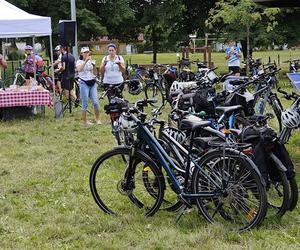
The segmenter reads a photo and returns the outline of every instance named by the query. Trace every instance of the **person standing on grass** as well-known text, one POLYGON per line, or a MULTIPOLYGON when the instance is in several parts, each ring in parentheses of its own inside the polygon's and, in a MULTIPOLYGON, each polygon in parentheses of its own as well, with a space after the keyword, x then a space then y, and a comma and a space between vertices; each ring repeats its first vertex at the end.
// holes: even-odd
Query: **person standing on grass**
POLYGON ((60 73, 61 71, 61 86, 65 95, 68 100, 69 98, 69 92, 72 99, 77 103, 79 102, 79 98, 78 100, 74 90, 74 86, 75 68, 76 67, 75 63, 75 59, 73 55, 69 52, 67 54, 67 48, 66 48, 62 46, 61 49, 62 56, 61 59, 61 66, 56 72, 56 73, 60 73))
POLYGON ((240 76, 240 60, 242 53, 241 55, 241 50, 240 48, 236 46, 236 42, 233 40, 229 40, 229 46, 225 51, 226 56, 225 57, 228 62, 228 65, 229 71, 233 71, 233 74, 237 76, 240 76))
POLYGON ((103 76, 103 81, 104 87, 108 86, 109 85, 120 85, 120 89, 122 90, 124 86, 121 86, 124 81, 123 74, 125 71, 125 65, 123 57, 119 55, 117 55, 117 48, 115 44, 111 43, 112 44, 108 44, 107 48, 108 52, 108 55, 104 57, 100 66, 100 72, 104 77, 103 76))
POLYGON ((57 58, 53 64, 54 69, 55 77, 56 82, 59 93, 62 93, 61 80, 61 75, 60 68, 62 67, 61 60, 62 60, 61 45, 57 45, 55 48, 55 51, 57 58))
POLYGON ((92 61, 90 54, 89 48, 84 46, 81 50, 81 55, 79 60, 77 61, 76 66, 78 73, 80 85, 80 97, 82 101, 81 117, 85 127, 93 124, 87 120, 87 116, 88 100, 90 98, 93 104, 95 113, 95 121, 97 125, 101 125, 100 116, 100 108, 99 104, 97 91, 96 76, 94 75, 95 69, 95 61, 92 61))

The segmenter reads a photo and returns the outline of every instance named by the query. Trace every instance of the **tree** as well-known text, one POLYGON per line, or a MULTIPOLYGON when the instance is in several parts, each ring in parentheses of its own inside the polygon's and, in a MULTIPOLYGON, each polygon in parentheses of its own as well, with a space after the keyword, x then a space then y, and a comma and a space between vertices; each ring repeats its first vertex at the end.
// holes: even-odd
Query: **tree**
POLYGON ((277 23, 275 19, 275 14, 279 13, 279 9, 275 8, 269 8, 263 9, 250 0, 231 0, 227 1, 221 0, 217 2, 215 8, 210 11, 210 15, 206 22, 207 26, 213 28, 216 23, 218 27, 221 24, 225 25, 229 30, 233 28, 233 29, 238 31, 239 29, 243 32, 239 34, 245 34, 247 47, 246 60, 247 64, 246 69, 248 73, 248 60, 250 56, 250 31, 253 26, 259 22, 261 22, 265 19, 268 20, 266 28, 266 31, 271 31, 277 23))

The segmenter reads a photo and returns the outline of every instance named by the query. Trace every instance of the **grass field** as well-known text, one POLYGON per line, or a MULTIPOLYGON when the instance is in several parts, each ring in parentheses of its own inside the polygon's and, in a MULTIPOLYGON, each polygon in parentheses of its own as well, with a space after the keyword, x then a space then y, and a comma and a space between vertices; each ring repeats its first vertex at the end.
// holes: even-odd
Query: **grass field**
MULTIPOLYGON (((0 249, 133 249, 267 249, 300 249, 300 206, 294 211, 286 214, 280 221, 268 217, 261 227, 252 231, 240 234, 228 231, 224 226, 208 224, 194 211, 183 216, 179 223, 175 224, 176 214, 160 211, 153 217, 147 218, 134 211, 124 217, 108 216, 98 209, 90 194, 88 179, 91 166, 98 156, 113 147, 114 141, 110 131, 110 124, 107 116, 102 112, 103 125, 85 128, 81 125, 79 109, 74 109, 72 114, 66 113, 64 119, 56 120, 52 109, 46 109, 46 117, 38 117, 33 120, 16 120, 8 122, 0 122, 0 140, 1 144, 0 159, 0 249)), ((299 174, 300 168, 300 133, 295 133, 288 147, 299 174)), ((134 59, 146 64, 152 57, 136 55, 134 59)), ((159 62, 166 62, 172 58, 164 55, 159 55, 159 62)), ((218 66, 223 58, 223 54, 218 54, 215 60, 218 66)), ((298 175, 298 184, 300 180, 298 175)))

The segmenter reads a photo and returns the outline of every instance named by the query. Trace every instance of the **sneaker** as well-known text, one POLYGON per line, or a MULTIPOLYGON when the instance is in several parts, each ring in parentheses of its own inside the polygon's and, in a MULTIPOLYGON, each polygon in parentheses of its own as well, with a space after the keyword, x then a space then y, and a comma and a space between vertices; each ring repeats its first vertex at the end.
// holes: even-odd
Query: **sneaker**
POLYGON ((84 127, 88 127, 92 125, 93 125, 93 123, 88 121, 85 123, 83 123, 84 127))
POLYGON ((102 122, 99 120, 97 120, 96 123, 98 125, 102 125, 102 122))

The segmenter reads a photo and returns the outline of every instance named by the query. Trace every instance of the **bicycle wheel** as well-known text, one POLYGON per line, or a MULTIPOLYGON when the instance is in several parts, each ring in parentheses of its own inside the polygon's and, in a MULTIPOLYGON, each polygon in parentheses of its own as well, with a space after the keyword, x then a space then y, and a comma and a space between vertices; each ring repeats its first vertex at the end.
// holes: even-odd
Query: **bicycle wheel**
POLYGON ((132 159, 133 163, 131 167, 134 170, 131 179, 130 184, 127 190, 124 189, 124 183, 126 174, 129 170, 128 161, 122 159, 129 159, 130 149, 122 147, 119 147, 105 153, 96 160, 92 167, 89 180, 91 192, 96 203, 105 213, 112 214, 131 214, 136 208, 140 208, 141 211, 144 211, 146 216, 151 216, 158 210, 162 202, 164 193, 164 180, 161 172, 156 166, 154 162, 142 152, 136 150, 132 159), (151 183, 151 192, 150 194, 149 187, 145 183, 151 183), (147 181, 143 180, 147 172, 147 181))
POLYGON ((283 216, 288 209, 289 207, 290 192, 289 183, 287 179, 286 173, 276 169, 276 173, 275 178, 271 176, 270 175, 270 180, 268 190, 267 188, 268 204, 268 214, 270 215, 274 215, 278 217, 279 217, 283 216))
POLYGON ((295 178, 293 178, 289 180, 290 189, 290 193, 291 197, 290 195, 289 205, 289 209, 290 211, 294 210, 297 204, 298 200, 299 193, 298 188, 298 186, 295 178))
POLYGON ((263 220, 267 211, 267 200, 266 191, 259 173, 253 162, 248 158, 234 150, 226 149, 223 157, 223 150, 217 149, 209 152, 200 159, 199 164, 200 168, 195 167, 192 179, 192 192, 197 193, 205 191, 214 191, 220 195, 210 198, 200 198, 196 199, 197 206, 205 219, 212 223, 219 222, 235 230, 242 231, 248 230, 260 224, 263 220))
POLYGON ((145 95, 146 99, 155 99, 158 101, 155 103, 150 105, 154 107, 159 107, 163 105, 165 100, 164 95, 162 90, 159 86, 154 83, 147 83, 145 87, 145 95))

